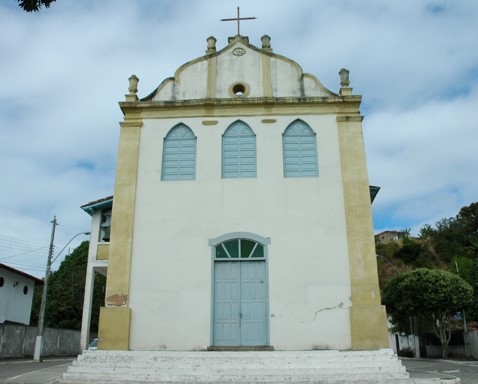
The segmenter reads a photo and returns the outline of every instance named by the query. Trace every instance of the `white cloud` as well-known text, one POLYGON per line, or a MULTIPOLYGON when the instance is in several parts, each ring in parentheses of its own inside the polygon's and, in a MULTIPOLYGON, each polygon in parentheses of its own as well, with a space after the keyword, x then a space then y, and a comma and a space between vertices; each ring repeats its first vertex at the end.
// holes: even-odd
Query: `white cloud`
POLYGON ((448 100, 434 101, 419 105, 406 111, 386 110, 372 115, 366 120, 365 127, 370 180, 382 186, 382 191, 374 204, 377 212, 383 210, 389 213, 390 217, 382 222, 411 223, 407 226, 417 228, 417 222, 421 225, 425 223, 433 224, 441 218, 455 216, 459 208, 476 200, 476 194, 478 190, 478 180, 473 176, 478 166, 476 147, 478 140, 477 124, 474 120, 475 109, 478 104, 478 88, 473 93, 448 100))
MULTIPOLYGON (((0 206, 1 236, 41 243, 49 242, 51 217, 56 214, 59 220, 56 245, 60 248, 75 234, 89 228, 89 217, 78 206, 112 193, 119 127, 122 115, 117 104, 127 91, 128 78, 133 72, 140 78, 139 96, 146 96, 185 62, 204 54, 207 36, 214 35, 218 40, 218 48, 225 47, 228 37, 236 33, 236 23, 218 20, 236 16, 236 5, 220 0, 188 0, 84 1, 58 0, 47 9, 33 15, 22 12, 14 0, 6 0, 0 4, 0 71, 2 78, 0 89, 0 172, 3 180, 0 206), (3 206, 38 217, 44 221, 15 213, 3 206)), ((363 95, 364 130, 371 183, 383 187, 374 204, 376 230, 392 227, 417 229, 424 223, 455 215, 459 208, 476 200, 478 189, 474 174, 478 164, 474 149, 478 132, 474 111, 478 102, 478 52, 476 48, 478 2, 471 0, 453 2, 442 0, 387 2, 376 0, 299 1, 244 0, 240 3, 242 16, 256 16, 257 20, 241 23, 241 33, 250 37, 250 42, 259 46, 262 34, 271 35, 274 52, 292 58, 334 92, 339 90, 339 68, 350 69, 354 92, 363 95)), ((17 259, 40 270, 47 256, 27 255, 17 259)), ((12 253, 0 247, 0 259, 12 253)))

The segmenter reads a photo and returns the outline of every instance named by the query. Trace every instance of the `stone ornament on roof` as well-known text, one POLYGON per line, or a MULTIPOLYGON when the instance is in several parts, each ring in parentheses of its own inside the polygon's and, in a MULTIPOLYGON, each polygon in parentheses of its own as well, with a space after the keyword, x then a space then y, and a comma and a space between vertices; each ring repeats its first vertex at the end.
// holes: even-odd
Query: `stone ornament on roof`
POLYGON ((126 97, 126 101, 130 102, 134 102, 138 101, 138 98, 136 94, 137 94, 138 90, 137 88, 139 80, 137 76, 133 74, 133 75, 130 76, 129 80, 129 84, 128 91, 129 89, 129 94, 125 95, 126 97))
POLYGON ((232 54, 235 56, 243 56, 246 52, 246 50, 245 49, 241 47, 239 47, 235 48, 232 52, 232 54))
POLYGON ((350 83, 349 76, 349 70, 342 68, 339 72, 340 80, 341 78, 340 84, 341 86, 340 91, 340 95, 343 96, 348 96, 352 95, 352 88, 349 87, 350 83))
POLYGON ((349 76, 349 70, 342 68, 339 72, 340 78, 341 80, 340 85, 343 87, 348 87, 350 83, 349 76))
POLYGON ((129 79, 129 86, 128 91, 129 89, 130 94, 136 94, 138 90, 137 87, 139 80, 137 76, 133 74, 129 79))
POLYGON ((268 52, 272 52, 271 43, 270 44, 271 38, 271 37, 267 35, 263 35, 261 38, 262 46, 262 50, 268 52))
POLYGON ((216 53, 216 43, 217 41, 215 37, 213 36, 209 36, 207 39, 207 47, 206 54, 216 53))

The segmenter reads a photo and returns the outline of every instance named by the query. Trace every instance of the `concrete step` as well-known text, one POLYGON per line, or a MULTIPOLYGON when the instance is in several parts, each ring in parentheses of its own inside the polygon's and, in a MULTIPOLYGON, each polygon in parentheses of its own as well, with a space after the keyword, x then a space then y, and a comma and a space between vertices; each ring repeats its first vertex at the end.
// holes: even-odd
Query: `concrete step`
POLYGON ((156 367, 142 368, 134 367, 130 368, 120 367, 111 368, 107 367, 95 367, 94 372, 91 369, 83 367, 72 367, 69 371, 70 375, 79 374, 86 374, 93 373, 94 375, 105 374, 126 375, 131 374, 152 375, 173 375, 178 372, 190 375, 219 375, 225 372, 229 375, 258 375, 277 376, 282 375, 286 372, 289 375, 299 375, 332 376, 338 374, 338 371, 341 375, 372 374, 382 374, 391 376, 402 377, 406 374, 406 370, 398 367, 392 370, 385 370, 379 367, 374 367, 363 369, 344 367, 340 369, 335 368, 327 369, 305 368, 253 368, 247 367, 246 371, 242 368, 229 368, 225 369, 217 368, 212 369, 206 368, 189 368, 185 369, 170 367, 166 368, 162 367, 156 367))
POLYGON ((66 384, 88 383, 99 384, 127 383, 131 384, 148 383, 199 383, 203 384, 214 383, 238 384, 243 383, 303 383, 346 384, 379 383, 385 384, 442 383, 438 380, 427 381, 411 379, 399 360, 390 350, 374 351, 303 351, 203 352, 155 351, 86 351, 69 367, 60 382, 66 384))
POLYGON ((215 352, 192 353, 176 352, 159 352, 155 354, 150 352, 108 353, 90 351, 79 356, 74 365, 102 366, 112 364, 124 366, 143 366, 148 367, 152 365, 190 367, 188 366, 205 365, 209 367, 237 367, 238 361, 251 367, 259 366, 278 367, 306 367, 310 366, 319 367, 341 367, 346 363, 349 367, 377 366, 384 367, 397 365, 397 358, 392 354, 380 356, 347 354, 345 358, 339 354, 335 356, 318 352, 311 354, 269 353, 265 352, 261 355, 250 356, 242 352, 235 355, 225 355, 215 352))
MULTIPOLYGON (((291 380, 287 378, 270 381, 255 380, 251 381, 227 381, 227 384, 241 384, 248 383, 261 384, 282 383, 305 384, 389 384, 459 384, 461 381, 432 378, 409 379, 411 378, 395 379, 376 378, 360 377, 356 377, 352 380, 346 379, 339 379, 335 378, 331 379, 315 378, 307 380, 301 381, 294 378, 291 380)), ((165 384, 178 384, 178 381, 160 381, 156 380, 142 381, 135 379, 124 381, 120 381, 110 378, 104 380, 98 377, 90 380, 82 378, 78 379, 71 379, 66 382, 69 384, 110 384, 117 383, 140 384, 151 384, 151 382, 165 384)), ((201 381, 201 384, 212 384, 225 383, 225 381, 201 381)), ((197 381, 183 381, 183 384, 195 382, 197 381)), ((65 383, 64 379, 61 379, 62 380, 56 383, 60 384, 65 383)))
MULTIPOLYGON (((388 369, 393 370, 404 370, 405 368, 396 362, 391 360, 382 362, 370 361, 359 362, 357 361, 345 364, 342 362, 329 362, 311 363, 307 361, 296 361, 292 362, 274 361, 268 361, 252 362, 247 365, 248 369, 262 369, 266 368, 273 369, 304 369, 312 367, 315 369, 330 370, 344 369, 344 367, 351 370, 360 369, 375 369, 384 370, 388 369)), ((120 364, 116 363, 115 366, 125 369, 130 369, 134 368, 141 369, 147 369, 156 366, 161 367, 161 369, 193 369, 200 368, 206 364, 196 360, 179 360, 175 361, 167 360, 169 361, 158 362, 149 364, 142 362, 125 361, 120 364)), ((237 362, 231 361, 226 362, 219 360, 217 361, 210 361, 207 365, 208 369, 237 369, 237 362)), ((76 362, 72 364, 72 368, 81 368, 85 367, 101 369, 105 369, 110 365, 103 362, 92 361, 85 364, 76 362)))
POLYGON ((192 358, 196 357, 205 358, 216 358, 219 356, 222 358, 232 357, 233 358, 251 359, 272 357, 291 358, 302 358, 306 357, 326 359, 326 358, 341 359, 360 359, 364 357, 381 358, 394 358, 393 352, 389 349, 381 349, 376 351, 350 351, 328 350, 292 351, 243 351, 239 352, 229 351, 144 351, 97 351, 87 350, 79 357, 83 358, 94 357, 95 359, 99 357, 98 352, 101 352, 101 357, 119 357, 138 358, 142 360, 150 358, 158 358, 165 357, 169 358, 178 357, 185 357, 192 358))
POLYGON ((203 364, 231 364, 235 366, 238 361, 249 364, 276 365, 281 366, 285 363, 290 364, 308 365, 313 364, 324 366, 328 366, 338 364, 343 364, 344 360, 349 365, 360 365, 365 362, 369 364, 396 364, 396 358, 392 354, 382 355, 363 354, 357 355, 348 353, 340 354, 324 354, 321 352, 292 354, 288 352, 283 354, 279 352, 270 353, 262 351, 262 355, 249 355, 243 352, 237 353, 233 355, 229 353, 226 355, 216 352, 184 353, 186 352, 157 352, 159 353, 143 352, 115 353, 100 351, 102 353, 86 351, 78 357, 78 363, 97 364, 108 364, 109 361, 120 362, 127 364, 161 364, 165 363, 178 364, 182 362, 194 362, 199 361, 203 364))

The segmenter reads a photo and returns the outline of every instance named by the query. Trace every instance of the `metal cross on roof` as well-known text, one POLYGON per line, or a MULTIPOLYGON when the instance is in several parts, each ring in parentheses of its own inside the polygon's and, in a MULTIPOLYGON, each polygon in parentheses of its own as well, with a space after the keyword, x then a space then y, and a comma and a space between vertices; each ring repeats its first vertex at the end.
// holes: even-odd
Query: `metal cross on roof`
POLYGON ((237 10, 237 16, 236 18, 232 18, 222 19, 219 21, 237 21, 237 34, 239 37, 240 33, 240 21, 243 20, 252 20, 257 18, 255 17, 240 17, 240 8, 238 5, 237 10))

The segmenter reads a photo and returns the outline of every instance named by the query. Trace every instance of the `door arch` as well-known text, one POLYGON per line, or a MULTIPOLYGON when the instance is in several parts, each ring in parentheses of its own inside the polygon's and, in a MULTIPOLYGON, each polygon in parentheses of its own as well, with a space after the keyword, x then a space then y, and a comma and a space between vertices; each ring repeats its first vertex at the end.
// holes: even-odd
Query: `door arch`
POLYGON ((261 236, 245 232, 235 232, 220 236, 209 241, 212 254, 212 297, 211 320, 211 345, 222 347, 242 347, 269 346, 269 308, 267 254, 267 246, 270 242, 270 238, 265 238, 261 236))

